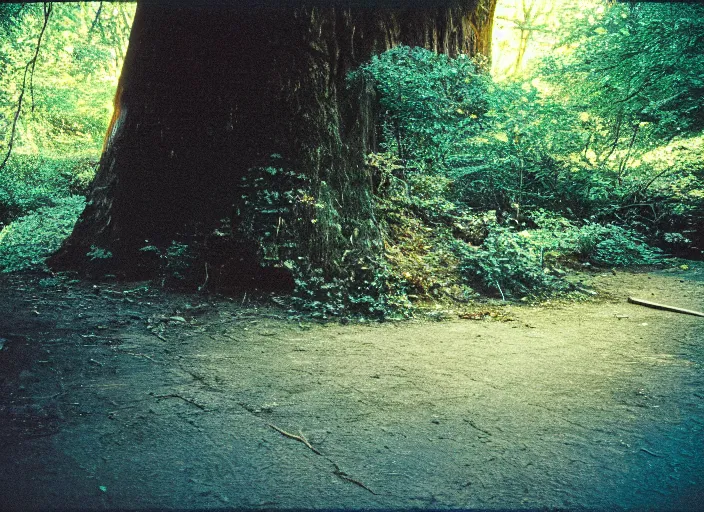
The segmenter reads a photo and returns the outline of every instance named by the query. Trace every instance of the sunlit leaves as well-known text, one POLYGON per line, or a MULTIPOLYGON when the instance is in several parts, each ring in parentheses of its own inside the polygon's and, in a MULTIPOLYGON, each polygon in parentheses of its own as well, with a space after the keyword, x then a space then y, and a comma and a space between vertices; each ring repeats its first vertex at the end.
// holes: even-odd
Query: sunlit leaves
MULTIPOLYGON (((58 151, 81 151, 91 147, 96 151, 100 148, 111 110, 111 101, 126 46, 134 8, 134 4, 120 4, 114 9, 101 8, 101 2, 76 4, 55 4, 39 53, 31 88, 27 95, 19 121, 15 148, 21 152, 58 151)), ((0 40, 0 60, 5 72, 0 74, 0 143, 7 143, 7 123, 16 107, 22 70, 36 49, 37 38, 43 18, 41 4, 23 6, 7 5, 1 8, 13 14, 3 26, 7 32, 0 40)))

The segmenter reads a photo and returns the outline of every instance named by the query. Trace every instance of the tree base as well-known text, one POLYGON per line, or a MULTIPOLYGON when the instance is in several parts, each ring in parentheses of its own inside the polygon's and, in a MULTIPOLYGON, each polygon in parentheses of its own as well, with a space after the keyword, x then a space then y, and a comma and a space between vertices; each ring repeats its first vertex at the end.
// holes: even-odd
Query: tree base
MULTIPOLYGON (((100 167, 90 193, 88 205, 64 247, 48 261, 53 268, 71 268, 85 273, 106 272, 126 277, 145 276, 161 270, 172 242, 203 240, 203 249, 224 220, 237 235, 244 203, 239 185, 254 170, 268 167, 275 153, 288 171, 307 177, 313 199, 326 207, 315 229, 305 229, 297 239, 298 249, 314 268, 323 268, 328 276, 345 272, 345 261, 378 255, 380 245, 372 211, 369 174, 363 158, 377 147, 376 102, 370 88, 350 90, 346 82, 347 73, 375 55, 397 44, 417 45, 450 54, 488 52, 495 0, 473 0, 454 7, 368 11, 335 8, 261 9, 167 9, 144 3, 138 6, 100 167), (99 261, 89 259, 96 248, 112 253, 112 257, 99 261)), ((268 278, 251 243, 243 240, 234 243, 223 274, 235 279, 279 282, 281 276, 268 278)), ((205 266, 212 257, 206 252, 195 259, 205 266)))

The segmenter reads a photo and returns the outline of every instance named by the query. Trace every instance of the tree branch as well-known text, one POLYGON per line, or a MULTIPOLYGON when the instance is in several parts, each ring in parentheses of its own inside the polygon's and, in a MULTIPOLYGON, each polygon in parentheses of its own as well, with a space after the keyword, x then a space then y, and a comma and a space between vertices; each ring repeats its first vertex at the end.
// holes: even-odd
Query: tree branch
POLYGON ((619 185, 621 185, 623 176, 627 167, 628 161, 630 159, 631 153, 635 143, 635 141, 639 132, 639 126, 640 125, 637 124, 633 125, 633 132, 627 149, 626 154, 623 159, 619 165, 618 173, 618 177, 619 185))
POLYGON ((54 6, 49 2, 44 2, 43 7, 44 22, 38 39, 34 55, 30 62, 31 62, 30 85, 30 92, 32 107, 32 111, 33 113, 35 108, 34 95, 33 78, 36 64, 41 45, 41 42, 48 24, 48 21, 54 6))
POLYGON ((8 143, 7 152, 0 166, 1 171, 5 166, 10 157, 13 148, 17 124, 21 113, 27 82, 27 74, 30 73, 30 93, 32 105, 32 111, 34 111, 34 101, 33 78, 36 64, 41 45, 42 39, 46 30, 53 7, 51 3, 45 2, 43 6, 44 19, 41 31, 38 38, 36 48, 33 57, 26 64, 24 70, 21 91, 18 100, 17 109, 14 116, 11 130, 10 139, 8 143))
POLYGON ((97 10, 96 13, 94 20, 88 33, 89 38, 90 37, 96 25, 97 24, 98 24, 100 20, 100 16, 102 12, 103 6, 103 2, 101 1, 97 10))
POLYGON ((643 186, 636 192, 642 196, 654 182, 661 177, 676 170, 668 167, 655 175, 643 186))

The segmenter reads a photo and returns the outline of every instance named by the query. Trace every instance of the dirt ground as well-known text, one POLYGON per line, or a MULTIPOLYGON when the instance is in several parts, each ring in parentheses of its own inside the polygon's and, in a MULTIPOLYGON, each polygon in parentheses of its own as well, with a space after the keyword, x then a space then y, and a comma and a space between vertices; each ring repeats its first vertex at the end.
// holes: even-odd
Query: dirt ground
POLYGON ((135 284, 92 284, 28 275, 0 276, 0 510, 90 509, 105 510, 265 508, 446 509, 704 509, 704 319, 627 304, 628 295, 693 309, 704 309, 704 265, 684 270, 673 268, 650 273, 608 272, 584 275, 585 283, 600 293, 587 302, 505 306, 498 318, 431 320, 384 323, 315 324, 288 320, 285 310, 253 305, 246 300, 164 293, 135 284))

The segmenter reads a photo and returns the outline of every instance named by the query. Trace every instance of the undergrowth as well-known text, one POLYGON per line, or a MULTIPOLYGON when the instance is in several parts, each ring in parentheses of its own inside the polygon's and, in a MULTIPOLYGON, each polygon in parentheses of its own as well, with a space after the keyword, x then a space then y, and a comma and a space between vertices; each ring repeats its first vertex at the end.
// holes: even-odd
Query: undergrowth
POLYGON ((373 197, 374 219, 383 241, 383 252, 376 257, 360 256, 351 241, 361 233, 344 228, 343 213, 337 210, 325 183, 315 184, 288 168, 273 154, 272 166, 251 170, 242 187, 244 204, 240 213, 239 236, 255 241, 262 265, 288 270, 295 284, 291 305, 323 318, 354 314, 384 317, 410 317, 418 307, 440 303, 466 304, 482 296, 510 299, 553 296, 574 290, 564 278, 565 269, 585 265, 610 267, 658 263, 662 255, 635 228, 614 221, 598 223, 574 212, 588 213, 591 199, 585 197, 578 207, 558 206, 564 193, 546 189, 545 175, 561 163, 545 154, 536 142, 522 140, 522 136, 493 136, 508 128, 504 109, 511 108, 520 91, 501 92, 481 70, 481 64, 464 57, 453 59, 418 48, 397 47, 379 56, 350 75, 349 84, 365 81, 374 85, 382 112, 380 151, 367 156, 366 169, 373 197), (308 240, 328 240, 330 246, 343 247, 348 236, 350 243, 342 258, 323 268, 310 262, 320 260, 320 248, 309 245, 308 240), (544 168, 532 171, 527 163, 544 168))
POLYGON ((85 195, 94 176, 97 166, 97 156, 92 152, 67 156, 56 156, 14 153, 0 173, 0 224, 10 222, 14 219, 27 214, 39 208, 53 205, 62 199, 74 195, 85 195))
POLYGON ((313 253, 321 249, 311 245, 311 241, 318 240, 338 244, 347 242, 339 216, 325 182, 319 183, 316 190, 308 177, 285 168, 278 155, 272 155, 272 166, 252 169, 242 181, 241 189, 243 202, 237 217, 239 221, 235 236, 255 242, 261 266, 287 271, 291 275, 294 287, 290 303, 296 310, 309 312, 313 317, 324 319, 337 316, 359 314, 371 317, 382 317, 389 312, 386 304, 384 263, 381 258, 371 257, 356 248, 355 239, 366 236, 357 226, 349 236, 349 249, 343 251, 340 261, 325 268, 314 263, 313 253))
POLYGON ((10 272, 34 268, 42 268, 47 257, 57 250, 63 241, 71 232, 78 217, 85 207, 85 199, 81 196, 71 196, 66 198, 54 199, 54 206, 45 206, 15 220, 0 231, 0 269, 4 272, 10 272))
MULTIPOLYGON (((665 254, 650 243, 687 244, 690 240, 674 228, 686 214, 688 223, 702 209, 695 157, 688 160, 694 168, 668 182, 678 194, 690 197, 685 209, 662 213, 650 224, 635 213, 633 190, 639 190, 638 201, 648 194, 663 195, 662 171, 644 167, 643 173, 617 179, 573 153, 586 129, 566 106, 545 100, 532 88, 493 84, 480 63, 464 57, 454 59, 417 48, 397 47, 375 58, 349 76, 350 91, 363 82, 376 90, 380 118, 378 151, 369 155, 357 178, 366 185, 345 192, 366 194, 358 204, 370 204, 372 211, 356 217, 335 187, 340 185, 309 177, 279 155, 271 155, 268 165, 251 169, 236 192, 237 211, 219 228, 197 240, 181 240, 164 249, 146 244, 143 250, 160 269, 160 284, 203 288, 215 284, 239 252, 253 251, 261 267, 289 276, 293 290, 288 305, 322 319, 357 315, 380 318, 410 317, 419 308, 437 304, 466 305, 482 297, 504 299, 545 298, 575 290, 564 277, 570 269, 658 264, 665 254), (200 254, 209 251, 226 253, 216 261, 200 254)), ((83 198, 95 166, 92 158, 53 159, 17 156, 0 178, 0 221, 14 221, 0 233, 0 266, 6 272, 40 265, 67 235, 83 205, 83 198)), ((89 256, 97 260, 111 257, 95 247, 89 256)))

